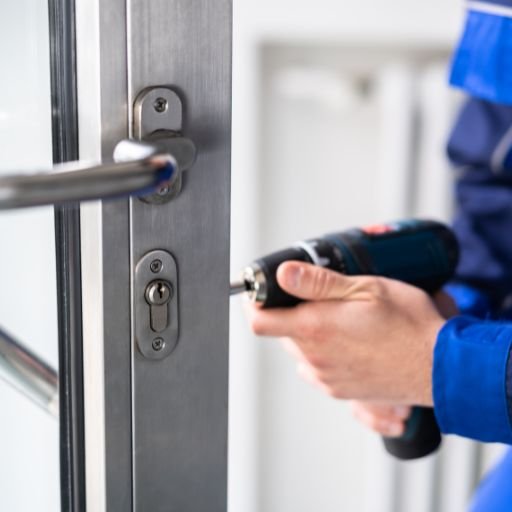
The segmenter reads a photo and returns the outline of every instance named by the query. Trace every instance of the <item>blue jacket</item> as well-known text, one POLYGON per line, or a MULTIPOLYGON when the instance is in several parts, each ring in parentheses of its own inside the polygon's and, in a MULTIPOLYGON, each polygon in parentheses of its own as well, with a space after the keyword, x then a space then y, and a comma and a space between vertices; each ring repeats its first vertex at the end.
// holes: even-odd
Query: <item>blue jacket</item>
MULTIPOLYGON (((456 281, 448 288, 460 307, 462 315, 448 321, 439 334, 434 353, 433 383, 435 412, 442 431, 484 441, 512 444, 512 126, 512 0, 469 1, 467 23, 452 66, 451 83, 467 92, 470 97, 460 114, 448 144, 448 155, 459 173, 456 188, 457 210, 454 227, 462 248, 456 281)), ((512 451, 486 479, 476 494, 470 509, 474 512, 503 512, 512 510, 512 451)))
MULTIPOLYGON (((503 321, 512 318, 506 307, 512 292, 512 161, 507 164, 507 155, 498 161, 495 157, 498 148, 512 128, 512 108, 472 97, 462 110, 448 145, 448 152, 459 173, 456 189, 457 209, 453 225, 461 246, 461 258, 457 273, 457 282, 449 288, 464 315, 450 320, 439 334, 434 355, 434 394, 435 410, 440 426, 445 433, 453 433, 483 441, 512 443, 512 361, 510 354, 512 343, 512 321, 503 321)), ((512 137, 509 144, 512 151, 512 137)))

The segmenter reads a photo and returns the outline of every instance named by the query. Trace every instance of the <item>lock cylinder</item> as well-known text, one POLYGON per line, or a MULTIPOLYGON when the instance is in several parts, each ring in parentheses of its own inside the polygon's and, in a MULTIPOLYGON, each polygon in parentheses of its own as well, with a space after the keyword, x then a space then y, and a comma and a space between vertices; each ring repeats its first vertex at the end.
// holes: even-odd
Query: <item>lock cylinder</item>
POLYGON ((174 291, 171 283, 161 280, 156 280, 149 284, 145 293, 145 298, 150 308, 150 325, 152 330, 157 333, 163 332, 169 324, 169 309, 168 305, 172 298, 174 291))

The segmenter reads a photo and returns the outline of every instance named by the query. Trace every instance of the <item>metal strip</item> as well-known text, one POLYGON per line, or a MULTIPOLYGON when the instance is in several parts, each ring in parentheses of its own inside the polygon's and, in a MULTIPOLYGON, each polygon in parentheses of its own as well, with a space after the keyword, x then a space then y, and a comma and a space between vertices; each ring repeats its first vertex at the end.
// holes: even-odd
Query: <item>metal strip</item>
POLYGON ((185 176, 182 193, 166 205, 149 205, 136 200, 131 200, 131 267, 148 252, 158 249, 171 253, 176 260, 180 285, 179 302, 180 333, 177 347, 169 357, 156 362, 146 359, 135 349, 133 356, 134 432, 134 511, 165 510, 225 512, 227 505, 227 438, 229 275, 229 213, 231 89, 231 2, 227 0, 155 0, 150 3, 144 0, 131 0, 131 54, 130 87, 133 92, 130 104, 141 90, 152 85, 167 84, 177 91, 184 102, 184 134, 196 143, 199 155, 196 164, 185 176))
POLYGON ((84 423, 82 320, 80 221, 80 211, 78 207, 56 207, 55 212, 55 228, 57 259, 57 294, 59 318, 59 379, 60 401, 61 471, 61 509, 73 512, 85 512, 85 456, 84 423))
MULTIPOLYGON (((81 209, 80 214, 82 243, 81 248, 82 277, 83 329, 84 421, 84 430, 86 459, 84 492, 88 509, 100 512, 106 512, 105 441, 104 423, 105 419, 104 394, 103 315, 103 272, 101 254, 101 237, 102 229, 101 206, 97 203, 91 203, 81 209)), ((97 160, 101 158, 101 79, 100 70, 99 1, 78 2, 76 7, 77 55, 77 74, 80 158, 97 160)))
MULTIPOLYGON (((84 363, 86 411, 87 508, 95 511, 132 510, 132 461, 130 296, 129 217, 127 199, 92 205, 82 207, 84 314, 84 363)), ((80 158, 109 159, 117 143, 128 136, 126 0, 92 0, 79 3, 77 11, 79 68, 80 158)))
MULTIPOLYGON (((59 403, 60 445, 61 509, 73 512, 85 512, 85 464, 82 338, 81 270, 80 249, 80 213, 78 207, 55 207, 55 223, 59 336, 59 379, 60 399, 59 403)), ((78 121, 77 102, 75 0, 49 0, 50 59, 52 92, 52 135, 54 164, 78 159, 78 121)))
POLYGON ((102 227, 101 208, 99 204, 89 204, 81 208, 82 242, 83 308, 83 328, 84 350, 83 354, 85 435, 85 459, 86 463, 85 474, 85 489, 87 508, 98 512, 106 512, 106 478, 105 385, 104 331, 103 300, 103 266, 101 257, 102 241, 102 227))

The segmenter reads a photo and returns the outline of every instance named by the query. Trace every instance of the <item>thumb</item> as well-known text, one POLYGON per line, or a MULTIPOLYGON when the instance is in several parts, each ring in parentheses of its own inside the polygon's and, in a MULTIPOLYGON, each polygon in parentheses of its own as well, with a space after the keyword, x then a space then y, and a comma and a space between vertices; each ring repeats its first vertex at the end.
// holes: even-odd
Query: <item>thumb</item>
POLYGON ((280 287, 286 292, 304 300, 314 301, 346 298, 354 288, 354 279, 327 269, 309 264, 296 261, 289 261, 280 265, 277 272, 277 280, 280 287))

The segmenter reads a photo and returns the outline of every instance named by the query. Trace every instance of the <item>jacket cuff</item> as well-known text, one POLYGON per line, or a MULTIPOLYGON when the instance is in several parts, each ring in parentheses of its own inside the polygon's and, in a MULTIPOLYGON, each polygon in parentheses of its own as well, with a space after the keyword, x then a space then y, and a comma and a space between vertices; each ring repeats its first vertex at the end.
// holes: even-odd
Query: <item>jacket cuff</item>
POLYGON ((508 357, 507 372, 507 376, 506 380, 507 384, 506 387, 508 403, 509 418, 512 425, 512 348, 508 357))
POLYGON ((445 286, 444 290, 454 300, 461 315, 468 315, 480 318, 485 318, 490 316, 492 309, 490 299, 485 293, 478 289, 464 283, 456 282, 451 282, 445 286))
POLYGON ((459 316, 448 321, 439 333, 434 352, 433 377, 433 391, 435 412, 441 431, 447 434, 451 433, 487 442, 500 442, 512 444, 512 426, 509 415, 509 402, 506 391, 509 386, 507 377, 509 358, 512 342, 512 323, 486 322, 470 317, 459 316))

